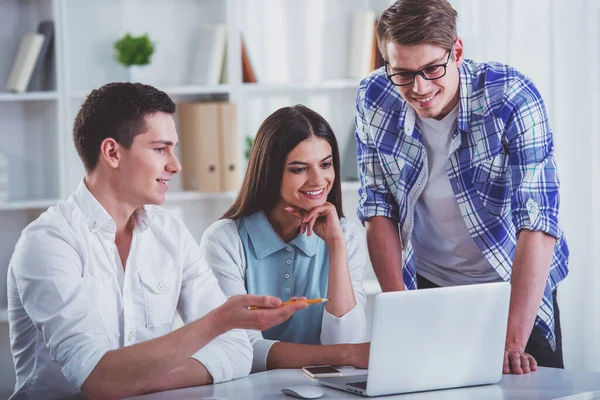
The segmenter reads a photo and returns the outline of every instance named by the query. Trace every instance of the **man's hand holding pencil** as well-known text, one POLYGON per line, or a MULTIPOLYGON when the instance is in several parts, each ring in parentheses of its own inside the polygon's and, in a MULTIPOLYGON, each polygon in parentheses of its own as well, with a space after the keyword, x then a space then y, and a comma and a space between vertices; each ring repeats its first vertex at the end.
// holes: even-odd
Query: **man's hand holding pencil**
MULTIPOLYGON (((301 297, 299 298, 292 298, 291 300, 284 302, 282 302, 280 306, 291 304, 295 302, 304 302, 309 305, 314 304, 325 302, 326 302, 330 299, 324 298, 306 299, 305 297, 301 297)), ((248 306, 248 310, 255 310, 260 309, 263 307, 257 306, 248 306)))
POLYGON ((290 318, 296 312, 309 306, 308 301, 299 301, 306 298, 293 299, 296 301, 290 301, 285 304, 279 298, 272 296, 262 296, 245 294, 241 295, 231 296, 226 302, 219 307, 210 312, 213 313, 218 313, 218 319, 226 331, 232 329, 242 329, 265 330, 273 326, 280 324, 290 318))

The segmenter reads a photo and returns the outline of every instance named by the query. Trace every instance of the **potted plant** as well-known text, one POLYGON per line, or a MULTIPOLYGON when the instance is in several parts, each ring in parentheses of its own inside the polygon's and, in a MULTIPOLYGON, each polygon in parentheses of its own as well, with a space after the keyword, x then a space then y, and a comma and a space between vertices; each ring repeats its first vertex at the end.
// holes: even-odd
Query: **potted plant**
POLYGON ((151 61, 151 57, 154 51, 154 44, 149 38, 147 34, 145 34, 138 36, 133 36, 129 33, 127 33, 122 38, 114 43, 114 47, 116 51, 115 59, 119 63, 127 68, 129 77, 129 81, 139 81, 138 69, 142 66, 148 65, 151 61))

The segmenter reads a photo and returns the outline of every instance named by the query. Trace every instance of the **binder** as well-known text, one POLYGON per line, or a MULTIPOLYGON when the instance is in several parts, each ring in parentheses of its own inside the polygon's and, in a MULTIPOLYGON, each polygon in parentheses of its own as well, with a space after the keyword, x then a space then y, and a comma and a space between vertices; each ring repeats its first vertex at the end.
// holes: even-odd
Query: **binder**
POLYGON ((245 42, 243 36, 241 36, 241 49, 242 71, 242 83, 257 83, 257 78, 251 62, 245 42))
POLYGON ((54 77, 54 53, 53 49, 54 45, 54 22, 51 20, 48 20, 39 22, 37 32, 45 36, 45 38, 43 43, 29 82, 27 89, 29 91, 39 91, 54 90, 56 87, 56 83, 54 77))
POLYGON ((226 191, 234 191, 239 189, 240 184, 241 172, 239 156, 239 142, 237 132, 237 109, 235 104, 229 103, 221 103, 219 106, 220 138, 219 142, 221 155, 221 190, 226 191))
POLYGON ((177 109, 181 147, 182 171, 182 185, 184 190, 204 192, 221 192, 221 180, 220 176, 221 154, 219 150, 219 105, 215 102, 199 102, 197 103, 178 103, 177 109))
POLYGON ((18 92, 25 92, 30 81, 33 70, 35 66, 44 42, 45 38, 44 34, 34 33, 30 33, 23 36, 6 85, 6 89, 9 91, 18 92))

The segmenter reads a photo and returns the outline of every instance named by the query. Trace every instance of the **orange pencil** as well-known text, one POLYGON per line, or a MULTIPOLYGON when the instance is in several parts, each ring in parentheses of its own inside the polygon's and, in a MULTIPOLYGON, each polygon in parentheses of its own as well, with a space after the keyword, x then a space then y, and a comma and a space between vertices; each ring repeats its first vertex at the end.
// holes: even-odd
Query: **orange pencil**
MULTIPOLYGON (((326 302, 330 299, 327 298, 314 298, 316 299, 299 300, 283 302, 281 306, 289 304, 296 302, 304 302, 310 305, 311 304, 326 302)), ((253 306, 248 306, 247 309, 250 310, 262 309, 265 307, 253 306)))

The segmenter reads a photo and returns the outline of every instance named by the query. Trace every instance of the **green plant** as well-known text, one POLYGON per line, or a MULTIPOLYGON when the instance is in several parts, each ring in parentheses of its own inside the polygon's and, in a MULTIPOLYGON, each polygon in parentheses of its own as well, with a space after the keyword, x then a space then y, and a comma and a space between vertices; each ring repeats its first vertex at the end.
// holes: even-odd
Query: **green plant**
POLYGON ((154 51, 154 43, 151 42, 147 34, 135 37, 127 33, 124 37, 114 43, 114 47, 117 52, 115 59, 121 64, 128 67, 134 65, 146 65, 150 63, 150 59, 154 51))
POLYGON ((248 135, 246 135, 245 138, 245 156, 246 160, 248 160, 250 155, 250 153, 253 143, 254 139, 252 136, 248 135))

